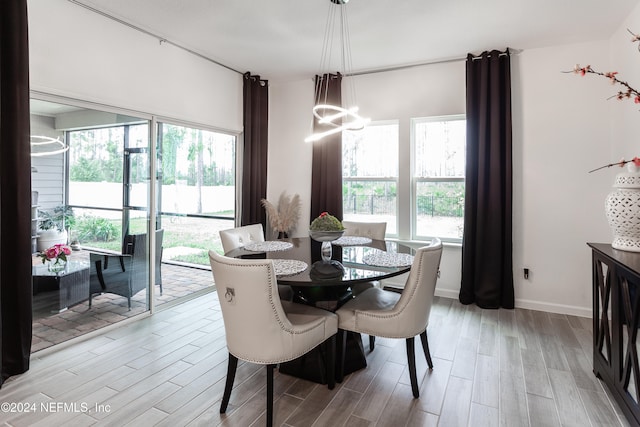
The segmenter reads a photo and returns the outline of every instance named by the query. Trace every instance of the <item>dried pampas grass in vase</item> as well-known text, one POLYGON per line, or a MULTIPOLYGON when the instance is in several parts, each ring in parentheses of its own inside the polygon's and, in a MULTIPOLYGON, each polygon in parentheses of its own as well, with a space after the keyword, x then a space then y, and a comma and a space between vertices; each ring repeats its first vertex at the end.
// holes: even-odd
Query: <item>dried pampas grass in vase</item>
POLYGON ((296 228, 301 212, 301 204, 299 195, 290 196, 283 192, 279 198, 277 207, 266 199, 261 199, 261 202, 266 211, 269 223, 271 228, 278 233, 278 238, 286 238, 296 228))

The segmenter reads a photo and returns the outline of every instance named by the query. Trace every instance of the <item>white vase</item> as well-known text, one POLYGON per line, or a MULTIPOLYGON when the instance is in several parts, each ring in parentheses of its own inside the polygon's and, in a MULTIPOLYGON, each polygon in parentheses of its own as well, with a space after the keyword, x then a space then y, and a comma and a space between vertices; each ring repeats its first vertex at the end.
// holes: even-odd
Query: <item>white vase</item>
POLYGON ((627 172, 623 172, 616 175, 614 190, 607 197, 605 203, 606 216, 613 233, 612 248, 622 250, 636 252, 640 252, 640 173, 632 162, 627 164, 627 172))
POLYGON ((57 230, 42 230, 38 232, 37 251, 42 252, 56 244, 67 244, 67 231, 65 230, 61 232, 57 230))

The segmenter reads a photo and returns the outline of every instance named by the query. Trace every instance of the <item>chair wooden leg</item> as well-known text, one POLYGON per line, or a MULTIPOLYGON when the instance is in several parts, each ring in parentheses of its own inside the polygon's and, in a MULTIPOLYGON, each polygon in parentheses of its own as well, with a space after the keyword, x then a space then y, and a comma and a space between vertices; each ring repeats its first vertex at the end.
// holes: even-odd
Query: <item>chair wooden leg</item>
POLYGON ((429 348, 426 330, 420 334, 420 336, 424 353, 430 370, 434 369, 433 368, 433 364, 430 353, 429 348))
POLYGON ((415 398, 419 398, 419 391, 417 383, 417 379, 415 359, 415 354, 414 337, 406 339, 407 356, 408 362, 409 371, 410 379, 413 395, 415 398))
POLYGON ((375 336, 369 335, 369 349, 371 353, 374 349, 375 345, 375 336))
POLYGON ((233 386, 236 370, 238 362, 238 358, 229 353, 228 360, 228 367, 225 388, 220 408, 220 413, 225 413, 229 402, 230 396, 233 386))
POLYGON ((273 405, 274 383, 274 378, 273 380, 275 364, 268 364, 267 367, 267 415, 266 419, 267 427, 273 427, 273 405))
POLYGON ((331 391, 335 388, 336 376, 335 370, 336 348, 336 335, 333 335, 329 340, 327 354, 327 377, 328 387, 331 391))
POLYGON ((337 357, 336 376, 336 380, 339 384, 343 381, 344 375, 344 369, 346 349, 346 331, 339 329, 336 335, 337 339, 337 349, 336 353, 337 357))

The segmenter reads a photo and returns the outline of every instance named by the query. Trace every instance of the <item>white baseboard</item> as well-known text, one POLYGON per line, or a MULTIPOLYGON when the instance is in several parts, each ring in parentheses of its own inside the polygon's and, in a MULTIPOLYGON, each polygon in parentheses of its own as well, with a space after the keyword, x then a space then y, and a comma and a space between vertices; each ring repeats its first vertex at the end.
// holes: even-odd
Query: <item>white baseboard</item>
POLYGON ((514 304, 518 308, 522 308, 539 311, 577 316, 579 317, 592 318, 592 307, 587 308, 583 307, 536 301, 516 299, 514 304))
MULTIPOLYGON (((588 318, 592 318, 592 307, 587 308, 575 306, 528 300, 516 299, 515 302, 515 307, 539 311, 561 314, 571 315, 588 318)), ((435 295, 441 297, 455 299, 457 300, 459 296, 459 290, 441 289, 436 288, 435 295)))
POLYGON ((459 291, 457 290, 445 289, 440 289, 436 288, 435 290, 435 294, 436 296, 448 298, 457 300, 459 296, 459 291))

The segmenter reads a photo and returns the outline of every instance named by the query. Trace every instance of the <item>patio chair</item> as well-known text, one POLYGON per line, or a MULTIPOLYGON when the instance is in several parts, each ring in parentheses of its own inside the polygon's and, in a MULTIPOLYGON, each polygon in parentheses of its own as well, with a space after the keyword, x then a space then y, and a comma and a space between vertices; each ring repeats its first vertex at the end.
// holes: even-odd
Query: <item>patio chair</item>
MULTIPOLYGON (((147 287, 148 280, 147 271, 147 234, 136 234, 125 236, 123 247, 126 253, 122 254, 111 254, 90 252, 90 286, 89 307, 91 307, 93 296, 97 294, 109 293, 119 295, 127 298, 128 308, 131 309, 131 298, 139 292, 147 287)), ((160 291, 162 295, 162 281, 160 273, 160 263, 162 255, 162 247, 163 229, 156 230, 156 260, 155 265, 156 277, 155 284, 160 286, 160 291)))
POLYGON ((93 296, 97 294, 109 293, 119 295, 127 298, 129 311, 131 308, 131 298, 136 294, 147 287, 146 272, 146 259, 140 251, 137 255, 121 254, 112 254, 89 252, 90 268, 90 273, 89 280, 90 284, 89 305, 91 309, 93 296))
MULTIPOLYGON (((142 252, 146 258, 147 248, 146 234, 128 234, 123 240, 123 253, 132 255, 137 251, 142 251, 142 252)), ((164 229, 160 229, 155 232, 156 236, 155 243, 155 285, 159 286, 160 292, 161 296, 163 291, 162 287, 161 264, 163 248, 163 239, 164 229)))

